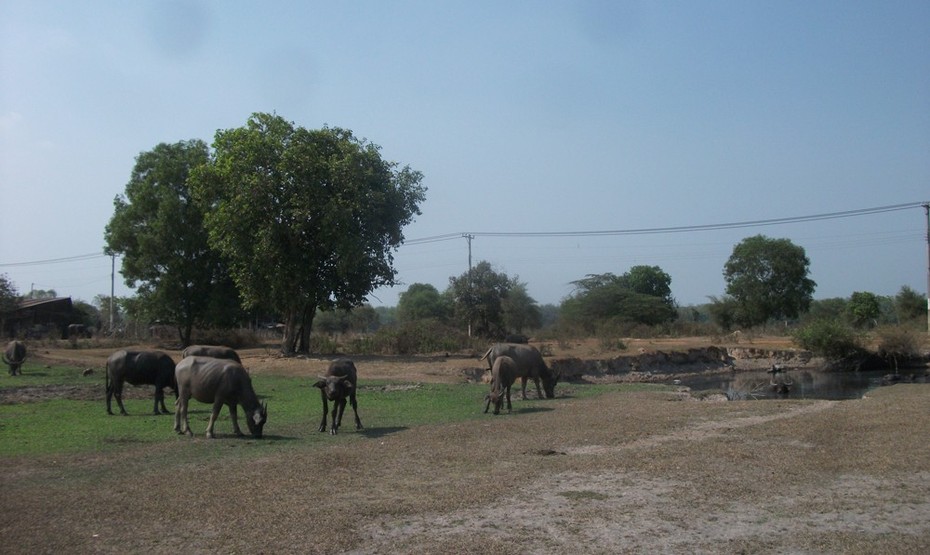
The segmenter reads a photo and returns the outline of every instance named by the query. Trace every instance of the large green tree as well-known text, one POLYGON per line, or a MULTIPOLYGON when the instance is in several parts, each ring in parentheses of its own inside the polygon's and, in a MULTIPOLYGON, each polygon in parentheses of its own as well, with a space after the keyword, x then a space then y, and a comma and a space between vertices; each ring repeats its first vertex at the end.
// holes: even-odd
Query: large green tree
POLYGON ((810 305, 816 284, 809 276, 809 261, 803 248, 793 244, 789 239, 773 239, 760 234, 743 240, 737 244, 725 265, 723 273, 727 286, 725 292, 735 300, 736 308, 734 317, 737 324, 748 327, 763 324, 772 319, 795 318, 806 311, 810 305))
POLYGON ((450 310, 445 299, 433 285, 421 283, 413 283, 405 292, 401 293, 398 300, 397 311, 398 319, 402 322, 411 322, 419 320, 432 319, 443 321, 447 320, 450 310))
POLYGON ((574 325, 592 333, 605 324, 622 322, 649 325, 658 325, 673 321, 677 316, 676 304, 671 294, 671 277, 657 266, 636 266, 620 276, 610 273, 589 275, 572 283, 576 289, 571 296, 563 301, 561 309, 563 320, 568 324, 574 325))
POLYGON ((146 319, 176 326, 182 343, 189 344, 194 326, 224 326, 233 324, 239 315, 236 290, 225 265, 217 254, 209 248, 203 222, 203 211, 192 199, 188 180, 193 169, 209 162, 209 148, 203 141, 192 140, 169 144, 163 143, 138 156, 123 195, 117 196, 114 201, 114 213, 105 230, 106 253, 120 253, 122 261, 121 272, 128 286, 137 288, 137 308, 146 319))
POLYGON ((854 292, 849 299, 847 306, 848 316, 853 326, 858 328, 874 326, 881 312, 879 297, 873 293, 869 292, 854 292))
POLYGON ((508 331, 521 334, 526 330, 537 329, 542 326, 542 314, 538 304, 528 293, 526 284, 517 282, 511 288, 502 302, 504 322, 508 331))
POLYGON ((286 327, 281 349, 287 354, 308 351, 310 332, 316 309, 349 308, 359 305, 374 288, 394 284, 393 254, 403 241, 402 228, 412 221, 425 197, 421 173, 382 159, 379 146, 355 138, 351 131, 339 128, 305 129, 272 114, 254 113, 243 127, 217 131, 214 139, 214 161, 194 173, 196 195, 208 210, 205 222, 211 245, 225 257, 247 308, 267 307, 282 315, 286 327))
POLYGON ((450 284, 447 294, 451 301, 455 317, 460 322, 470 327, 473 334, 481 337, 494 338, 502 338, 507 334, 504 319, 504 300, 512 288, 519 284, 518 280, 508 277, 505 273, 495 271, 489 262, 481 261, 465 273, 457 277, 450 277, 450 284))

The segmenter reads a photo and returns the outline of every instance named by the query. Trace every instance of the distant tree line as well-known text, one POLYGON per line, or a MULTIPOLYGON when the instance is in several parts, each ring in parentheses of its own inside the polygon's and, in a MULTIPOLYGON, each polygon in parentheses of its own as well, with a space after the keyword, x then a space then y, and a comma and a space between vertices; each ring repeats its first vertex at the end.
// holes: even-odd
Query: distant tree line
MULTIPOLYGON (((123 194, 114 198, 114 213, 104 232, 105 253, 121 255, 123 277, 137 295, 115 303, 114 328, 136 321, 175 328, 181 344, 190 344, 195 329, 230 328, 246 322, 278 325, 283 330, 281 348, 286 354, 311 350, 311 331, 371 333, 386 326, 428 322, 485 339, 500 339, 549 327, 568 334, 632 333, 644 329, 669 333, 673 325, 708 323, 724 331, 798 321, 813 312, 830 313, 859 328, 874 325, 891 316, 902 322, 918 311, 914 291, 905 290, 892 302, 862 291, 843 301, 812 301, 816 284, 809 278, 809 261, 803 249, 790 241, 757 235, 739 242, 723 269, 727 292, 702 307, 680 308, 672 295, 671 277, 658 266, 635 266, 622 273, 589 274, 573 282, 574 290, 557 305, 540 306, 528 293, 527 284, 482 261, 461 275, 451 277, 443 292, 430 284, 414 283, 401 295, 396 308, 375 310, 364 301, 375 288, 396 285, 393 254, 404 241, 403 228, 418 215, 426 193, 421 172, 382 159, 379 147, 341 128, 306 129, 273 114, 255 113, 241 127, 217 131, 210 146, 199 139, 160 144, 138 156, 123 194)), ((88 325, 109 326, 108 298, 76 307, 88 325)), ((0 287, 0 304, 11 296, 0 287)))

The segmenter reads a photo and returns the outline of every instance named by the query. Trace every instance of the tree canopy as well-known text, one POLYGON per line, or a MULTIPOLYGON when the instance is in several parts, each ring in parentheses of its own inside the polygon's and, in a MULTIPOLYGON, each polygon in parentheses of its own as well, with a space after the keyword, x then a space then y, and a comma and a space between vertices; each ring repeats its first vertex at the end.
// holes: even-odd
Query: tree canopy
POLYGON ((526 330, 541 328, 542 323, 542 314, 538 303, 530 296, 524 283, 515 282, 502 301, 503 317, 504 323, 508 331, 521 335, 526 330))
POLYGON ((398 318, 402 322, 412 322, 417 320, 432 319, 443 321, 447 320, 450 310, 445 299, 433 285, 420 283, 414 283, 404 292, 400 294, 397 307, 398 318))
POLYGON ((457 277, 449 277, 450 286, 447 293, 451 299, 455 318, 463 324, 470 326, 473 334, 481 337, 496 338, 504 337, 507 333, 504 318, 503 300, 512 288, 519 283, 502 272, 496 272, 488 261, 481 261, 467 272, 457 277))
POLYGON ((880 307, 879 297, 873 293, 869 292, 854 292, 849 299, 847 306, 848 316, 852 324, 857 328, 874 326, 881 312, 880 307))
POLYGON ((774 318, 795 318, 807 310, 811 302, 816 283, 809 278, 809 261, 803 248, 793 244, 789 239, 772 239, 760 234, 743 240, 735 246, 733 252, 724 267, 724 277, 727 285, 726 291, 735 303, 734 320, 740 325, 749 327, 762 324, 774 318))
POLYGON ((379 146, 355 138, 351 131, 339 128, 305 129, 272 114, 254 113, 243 127, 217 131, 214 142, 214 160, 193 174, 194 193, 207 212, 204 222, 211 246, 225 257, 246 306, 268 308, 285 317, 284 353, 308 350, 312 321, 317 309, 348 308, 359 305, 374 288, 394 284, 393 253, 403 240, 402 228, 412 221, 425 197, 421 173, 382 159, 379 146))
POLYGON ((923 320, 927 318, 927 299, 922 295, 918 293, 908 286, 902 286, 894 299, 894 306, 896 315, 899 322, 906 322, 920 319, 923 320))
POLYGON ((657 266, 636 266, 620 276, 610 273, 589 275, 572 283, 575 287, 573 294, 562 303, 562 318, 568 324, 577 326, 589 332, 595 332, 599 327, 609 323, 635 323, 649 325, 657 325, 675 320, 677 313, 675 302, 671 294, 671 277, 657 266))
POLYGON ((124 193, 114 199, 114 213, 105 230, 106 252, 122 254, 122 274, 129 287, 137 287, 137 306, 149 320, 177 326, 181 342, 188 345, 195 325, 232 325, 239 315, 236 290, 221 259, 210 249, 203 225, 203 211, 192 200, 189 181, 191 171, 209 162, 208 146, 202 141, 193 140, 169 144, 162 143, 138 156, 124 193))
POLYGON ((14 311, 18 305, 18 293, 16 287, 6 274, 0 274, 0 334, 5 333, 5 322, 6 314, 14 311))

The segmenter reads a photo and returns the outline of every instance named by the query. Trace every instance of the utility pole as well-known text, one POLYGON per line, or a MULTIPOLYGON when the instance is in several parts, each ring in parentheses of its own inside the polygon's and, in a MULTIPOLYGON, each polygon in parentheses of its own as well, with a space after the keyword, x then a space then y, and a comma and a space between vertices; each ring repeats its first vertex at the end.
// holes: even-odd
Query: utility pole
MULTIPOLYGON (((472 249, 471 247, 474 236, 473 234, 466 233, 462 235, 467 241, 468 247, 468 287, 469 295, 470 297, 472 286, 472 249)), ((472 328, 470 319, 469 318, 468 327, 468 337, 472 337, 472 328)))
POLYGON ((925 203, 923 206, 925 210, 927 221, 927 265, 928 263, 927 272, 927 289, 926 293, 927 299, 927 306, 928 316, 927 331, 930 335, 930 203, 925 203))
POLYGON ((109 301, 109 332, 112 336, 114 325, 114 305, 115 283, 115 254, 111 254, 111 293, 109 301))

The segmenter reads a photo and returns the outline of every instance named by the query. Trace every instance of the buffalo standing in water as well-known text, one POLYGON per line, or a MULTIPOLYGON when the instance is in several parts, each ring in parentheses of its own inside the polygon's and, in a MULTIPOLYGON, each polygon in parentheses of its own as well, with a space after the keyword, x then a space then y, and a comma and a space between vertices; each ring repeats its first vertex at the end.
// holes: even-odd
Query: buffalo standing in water
POLYGON ((124 381, 134 385, 155 385, 154 414, 170 414, 164 403, 164 387, 171 387, 177 398, 178 392, 174 369, 175 365, 171 357, 160 351, 131 351, 121 350, 112 354, 107 360, 106 385, 106 401, 107 413, 112 415, 111 400, 114 395, 122 415, 127 415, 122 400, 122 392, 124 381))
POLYGON ((179 391, 179 395, 176 405, 174 430, 181 434, 193 435, 189 425, 188 406, 190 398, 213 405, 206 433, 206 438, 214 438, 214 425, 223 405, 228 405, 234 431, 237 436, 243 436, 238 424, 237 405, 241 404, 246 414, 246 422, 251 433, 256 438, 262 438, 263 427, 267 420, 267 404, 260 404, 253 388, 249 374, 239 363, 229 360, 206 357, 192 356, 184 359, 177 365, 175 373, 179 391))

